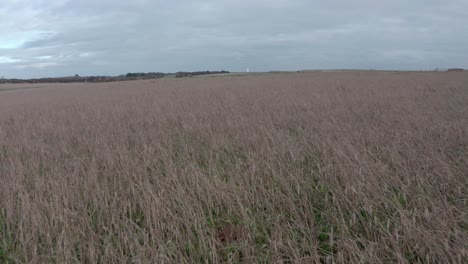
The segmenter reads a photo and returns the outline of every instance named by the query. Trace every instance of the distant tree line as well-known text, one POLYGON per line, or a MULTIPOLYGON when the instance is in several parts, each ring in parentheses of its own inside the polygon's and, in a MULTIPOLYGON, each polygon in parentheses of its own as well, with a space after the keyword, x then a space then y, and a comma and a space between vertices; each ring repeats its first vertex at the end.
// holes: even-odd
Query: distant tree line
POLYGON ((9 79, 4 77, 0 78, 0 83, 63 83, 86 82, 109 82, 131 80, 151 79, 155 79, 162 78, 166 76, 174 76, 178 78, 185 77, 189 77, 201 75, 216 74, 228 73, 230 72, 222 70, 224 71, 205 71, 187 72, 167 73, 156 72, 140 73, 142 72, 128 73, 123 75, 115 76, 81 76, 77 74, 73 76, 67 77, 42 78, 28 79, 9 79))
POLYGON ((0 83, 65 83, 88 82, 103 82, 122 81, 128 79, 124 76, 114 76, 116 77, 110 76, 88 76, 84 77, 76 76, 70 77, 60 77, 48 78, 26 79, 0 79, 0 83))
POLYGON ((161 78, 168 75, 169 74, 158 72, 151 72, 147 73, 128 73, 124 76, 127 78, 161 78))
POLYGON ((229 71, 224 71, 225 70, 221 71, 205 71, 187 72, 177 72, 175 76, 178 78, 187 77, 197 76, 201 75, 218 74, 222 74, 229 73, 229 71))
POLYGON ((451 68, 446 71, 453 72, 457 72, 464 71, 464 69, 460 68, 451 68))

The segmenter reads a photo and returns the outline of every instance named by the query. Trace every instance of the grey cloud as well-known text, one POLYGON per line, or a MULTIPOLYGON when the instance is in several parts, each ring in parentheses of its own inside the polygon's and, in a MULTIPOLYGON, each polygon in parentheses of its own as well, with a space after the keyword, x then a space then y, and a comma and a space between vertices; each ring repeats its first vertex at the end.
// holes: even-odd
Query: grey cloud
POLYGON ((348 68, 423 69, 451 67, 468 67, 468 32, 463 28, 468 22, 468 1, 454 0, 449 3, 434 0, 409 2, 400 0, 384 3, 370 0, 348 1, 333 0, 322 3, 304 0, 261 0, 253 1, 241 0, 161 1, 139 0, 130 1, 60 0, 47 1, 19 0, 5 0, 0 9, 0 29, 4 37, 0 37, 0 75, 15 77, 36 77, 43 76, 119 74, 134 71, 220 70, 241 71, 247 67, 260 71, 276 69, 291 70, 311 68, 348 68))

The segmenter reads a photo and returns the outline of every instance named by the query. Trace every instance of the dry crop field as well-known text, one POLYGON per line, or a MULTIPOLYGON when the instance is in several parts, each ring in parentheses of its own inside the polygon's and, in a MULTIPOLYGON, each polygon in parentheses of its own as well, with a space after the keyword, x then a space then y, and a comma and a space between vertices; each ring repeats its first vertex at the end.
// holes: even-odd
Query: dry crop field
POLYGON ((208 77, 179 79, 166 79, 93 84, 44 84, 0 85, 0 263, 257 263, 368 263, 389 262, 412 263, 468 263, 468 73, 464 72, 311 72, 306 73, 208 77))

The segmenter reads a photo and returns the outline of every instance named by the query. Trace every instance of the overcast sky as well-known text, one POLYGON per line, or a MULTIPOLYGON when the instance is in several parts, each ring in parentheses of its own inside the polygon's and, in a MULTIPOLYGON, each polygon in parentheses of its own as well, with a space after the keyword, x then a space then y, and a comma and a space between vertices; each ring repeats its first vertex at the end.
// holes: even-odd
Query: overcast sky
POLYGON ((330 0, 326 1, 298 0, 203 0, 194 1, 174 0, 168 1, 148 0, 0 0, 0 76, 20 78, 79 75, 117 75, 129 72, 217 70, 244 71, 248 67, 253 71, 344 68, 379 69, 426 69, 454 67, 468 67, 468 0, 437 1, 433 0, 399 0, 385 1, 365 0, 330 0))

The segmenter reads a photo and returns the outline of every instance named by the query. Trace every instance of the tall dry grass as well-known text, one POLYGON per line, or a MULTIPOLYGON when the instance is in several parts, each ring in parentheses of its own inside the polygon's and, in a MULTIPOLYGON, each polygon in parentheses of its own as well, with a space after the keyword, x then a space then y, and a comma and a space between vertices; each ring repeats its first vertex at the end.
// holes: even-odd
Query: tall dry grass
POLYGON ((37 85, 0 86, 0 262, 7 263, 208 263, 231 262, 262 263, 282 262, 303 263, 319 262, 354 263, 398 262, 403 263, 466 263, 468 259, 468 133, 468 73, 375 73, 353 72, 203 78, 95 84, 37 85))

